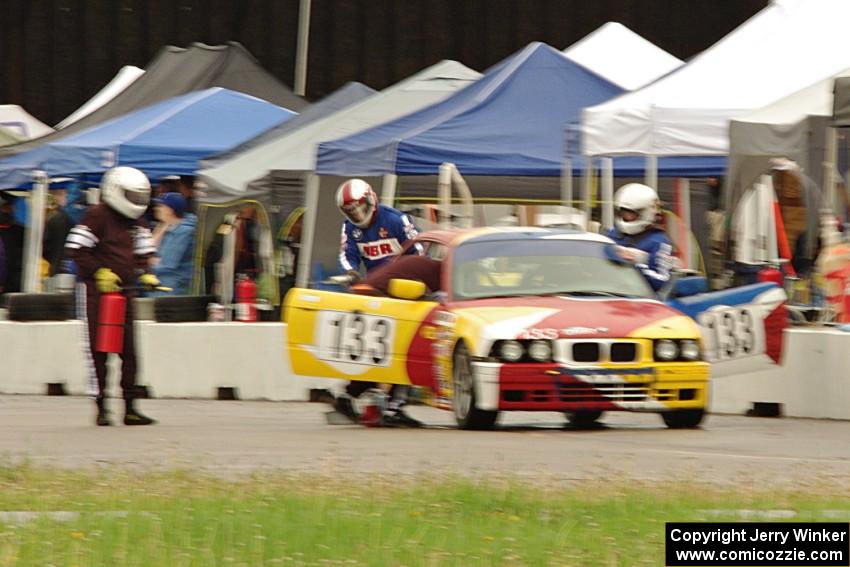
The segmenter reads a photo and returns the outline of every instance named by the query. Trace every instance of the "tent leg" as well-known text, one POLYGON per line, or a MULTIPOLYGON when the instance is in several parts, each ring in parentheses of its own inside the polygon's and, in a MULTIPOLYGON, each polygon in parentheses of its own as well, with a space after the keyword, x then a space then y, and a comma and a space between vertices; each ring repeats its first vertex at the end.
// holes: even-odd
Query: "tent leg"
POLYGON ((613 183, 613 158, 602 158, 602 169, 601 201, 602 210, 601 218, 603 231, 614 227, 613 183))
POLYGON ((565 159, 563 163, 561 175, 561 202, 563 206, 569 207, 573 207, 573 189, 572 164, 570 159, 565 159))
POLYGON ((315 231, 320 183, 320 176, 310 173, 306 181, 305 194, 305 207, 302 231, 302 239, 296 276, 296 287, 309 288, 309 279, 311 275, 312 256, 315 231))
POLYGON ((657 156, 653 155, 646 156, 645 177, 645 184, 657 190, 658 186, 657 156))
POLYGON ((33 176, 34 180, 33 189, 29 197, 29 216, 25 234, 22 290, 27 293, 34 293, 40 291, 40 262, 42 255, 42 245, 44 230, 46 198, 49 181, 44 171, 36 171, 33 176))
POLYGON ((585 165, 583 175, 583 198, 582 209, 586 216, 588 227, 591 217, 592 208, 591 199, 592 190, 593 168, 593 159, 589 157, 585 161, 585 165))
POLYGON ((398 176, 394 174, 384 174, 381 193, 381 204, 392 207, 394 203, 396 193, 397 181, 398 176))

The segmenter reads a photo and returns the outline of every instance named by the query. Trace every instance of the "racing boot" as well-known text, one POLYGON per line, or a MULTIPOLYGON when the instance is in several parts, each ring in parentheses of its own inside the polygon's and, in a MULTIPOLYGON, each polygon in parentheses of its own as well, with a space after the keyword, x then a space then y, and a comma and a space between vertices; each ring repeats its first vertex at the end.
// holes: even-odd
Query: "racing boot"
POLYGON ((422 422, 410 416, 400 408, 393 411, 388 411, 383 414, 381 423, 384 427, 399 428, 420 428, 424 426, 422 422))
POLYGON ((133 399, 125 399, 125 413, 123 421, 124 425, 147 425, 156 424, 155 420, 146 416, 138 411, 135 407, 133 399))
POLYGON ((97 426, 109 426, 113 425, 113 424, 109 416, 109 412, 106 408, 105 399, 103 398, 97 398, 96 401, 97 410, 96 423, 97 426))

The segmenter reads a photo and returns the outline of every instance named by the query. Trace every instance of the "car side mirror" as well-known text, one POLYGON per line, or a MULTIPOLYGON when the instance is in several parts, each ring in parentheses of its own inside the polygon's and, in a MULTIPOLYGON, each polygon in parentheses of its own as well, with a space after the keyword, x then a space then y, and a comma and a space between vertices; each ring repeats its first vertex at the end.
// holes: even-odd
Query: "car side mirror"
POLYGON ((676 280, 670 293, 670 297, 674 298, 687 297, 708 292, 708 283, 706 278, 701 276, 688 276, 676 280))
POLYGON ((394 278, 390 280, 388 288, 388 295, 395 298, 407 300, 417 300, 424 296, 426 289, 425 283, 419 281, 394 278))

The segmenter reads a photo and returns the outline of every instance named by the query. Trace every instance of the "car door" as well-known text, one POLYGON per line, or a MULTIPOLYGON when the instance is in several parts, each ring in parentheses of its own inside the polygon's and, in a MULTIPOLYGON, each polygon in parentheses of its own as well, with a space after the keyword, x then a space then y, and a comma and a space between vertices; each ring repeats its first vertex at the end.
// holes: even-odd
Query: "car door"
POLYGON ((701 293, 688 297, 673 299, 666 303, 691 317, 699 324, 702 333, 704 359, 711 363, 711 374, 713 378, 769 369, 782 363, 783 333, 788 324, 788 315, 785 306, 787 297, 783 289, 774 283, 758 283, 715 292, 701 293))
POLYGON ((287 346, 293 371, 296 375, 403 384, 411 384, 407 362, 410 346, 425 318, 437 305, 435 301, 421 300, 417 301, 297 288, 288 293, 284 304, 285 318, 287 325, 287 346))

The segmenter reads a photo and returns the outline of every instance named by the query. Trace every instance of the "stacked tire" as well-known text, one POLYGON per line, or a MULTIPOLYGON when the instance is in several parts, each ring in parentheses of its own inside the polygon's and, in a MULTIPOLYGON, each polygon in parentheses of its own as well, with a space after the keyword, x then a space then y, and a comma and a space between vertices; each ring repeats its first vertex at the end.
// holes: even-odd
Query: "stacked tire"
POLYGON ((38 321, 60 321, 76 319, 75 297, 72 293, 9 293, 4 296, 4 303, 8 312, 7 316, 8 320, 25 322, 38 321))

